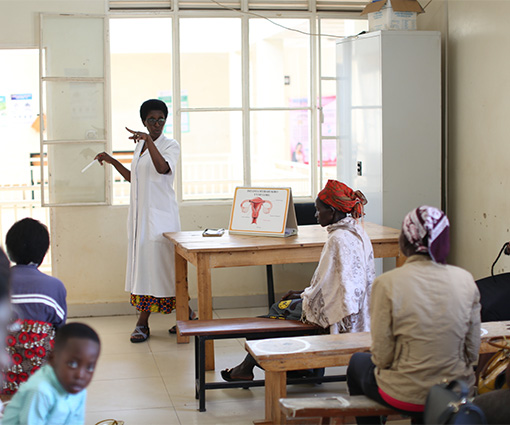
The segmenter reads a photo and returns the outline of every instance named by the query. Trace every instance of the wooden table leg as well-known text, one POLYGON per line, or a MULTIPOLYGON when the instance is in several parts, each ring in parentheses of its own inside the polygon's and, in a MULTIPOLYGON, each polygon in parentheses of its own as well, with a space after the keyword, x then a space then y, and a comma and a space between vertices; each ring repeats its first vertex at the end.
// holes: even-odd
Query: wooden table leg
POLYGON ((401 267, 405 262, 407 258, 401 251, 399 248, 399 252, 397 256, 396 257, 396 267, 401 267))
MULTIPOLYGON (((212 319, 212 297, 211 278, 210 259, 208 254, 198 254, 197 259, 197 275, 198 297, 198 317, 203 320, 208 320, 212 319)), ((214 348, 213 341, 210 340, 206 342, 205 354, 206 352, 206 365, 205 370, 215 370, 214 348)))
MULTIPOLYGON (((189 320, 189 297, 187 273, 187 261, 180 255, 176 251, 175 256, 175 264, 176 286, 176 316, 177 320, 189 320)), ((177 331, 177 343, 181 344, 184 343, 189 343, 189 337, 181 336, 177 331)))
POLYGON ((278 424, 282 424, 282 415, 279 404, 279 398, 286 398, 286 371, 273 372, 265 371, 265 423, 278 424))

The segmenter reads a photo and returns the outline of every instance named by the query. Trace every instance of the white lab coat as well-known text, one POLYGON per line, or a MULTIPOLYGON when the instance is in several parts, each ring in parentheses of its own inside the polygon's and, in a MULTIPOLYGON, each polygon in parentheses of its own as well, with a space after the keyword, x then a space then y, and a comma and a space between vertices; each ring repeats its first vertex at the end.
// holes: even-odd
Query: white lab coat
POLYGON ((140 295, 150 295, 158 298, 175 296, 175 274, 174 247, 172 243, 163 237, 162 233, 180 231, 180 223, 178 207, 173 186, 176 167, 180 152, 180 146, 178 142, 161 135, 154 143, 170 167, 170 172, 166 174, 158 174, 147 149, 140 157, 144 141, 138 143, 135 149, 131 167, 131 195, 128 219, 128 251, 125 289, 133 294, 140 295))

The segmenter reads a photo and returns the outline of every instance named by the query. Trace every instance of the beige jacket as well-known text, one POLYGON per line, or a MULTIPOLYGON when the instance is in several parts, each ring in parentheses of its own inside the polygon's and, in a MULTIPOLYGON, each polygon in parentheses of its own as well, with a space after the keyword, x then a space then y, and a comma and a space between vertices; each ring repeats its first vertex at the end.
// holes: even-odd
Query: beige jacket
POLYGON ((450 380, 457 378, 465 379, 470 385, 474 383, 473 366, 478 356, 481 336, 479 293, 476 285, 470 273, 458 267, 435 263, 427 256, 415 255, 408 258, 403 266, 380 276, 373 283, 370 309, 372 344, 372 361, 376 366, 375 375, 379 388, 395 399, 409 403, 424 404, 429 388, 445 379, 450 380))

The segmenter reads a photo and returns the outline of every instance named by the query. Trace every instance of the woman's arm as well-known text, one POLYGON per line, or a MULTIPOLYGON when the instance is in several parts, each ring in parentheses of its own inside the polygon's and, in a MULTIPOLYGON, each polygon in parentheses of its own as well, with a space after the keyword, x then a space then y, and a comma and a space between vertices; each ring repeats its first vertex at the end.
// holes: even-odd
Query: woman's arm
POLYGON ((133 134, 130 138, 136 142, 140 140, 144 140, 156 170, 160 174, 165 174, 173 172, 165 159, 156 147, 152 138, 149 134, 142 132, 137 132, 130 129, 126 127, 127 130, 133 134))
POLYGON ((130 170, 123 166, 123 164, 105 152, 101 152, 93 159, 97 159, 102 166, 104 161, 105 162, 110 164, 114 166, 117 171, 121 174, 123 178, 129 182, 130 182, 130 177, 131 175, 130 170))
POLYGON ((385 369, 390 368, 394 359, 396 342, 392 330, 392 310, 391 301, 383 284, 383 282, 376 279, 372 285, 372 289, 370 305, 371 330, 372 344, 371 349, 372 357, 372 361, 378 368, 385 369))
POLYGON ((465 343, 466 356, 468 361, 470 365, 475 364, 478 358, 480 346, 480 330, 481 326, 480 311, 481 307, 479 301, 479 293, 476 289, 475 295, 471 309, 471 314, 468 332, 467 333, 465 343))
POLYGON ((169 165, 157 148, 154 143, 150 135, 149 134, 147 140, 146 138, 147 148, 149 151, 151 158, 156 170, 159 174, 163 174, 172 173, 169 165))

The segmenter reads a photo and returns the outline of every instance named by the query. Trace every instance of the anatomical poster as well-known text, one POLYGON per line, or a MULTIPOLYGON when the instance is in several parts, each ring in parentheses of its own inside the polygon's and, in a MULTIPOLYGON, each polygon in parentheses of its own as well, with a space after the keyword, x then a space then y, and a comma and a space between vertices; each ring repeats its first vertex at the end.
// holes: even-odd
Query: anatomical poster
POLYGON ((289 236, 297 234, 297 225, 291 190, 290 188, 283 188, 237 187, 235 191, 230 220, 229 233, 235 233, 266 236, 289 236))

